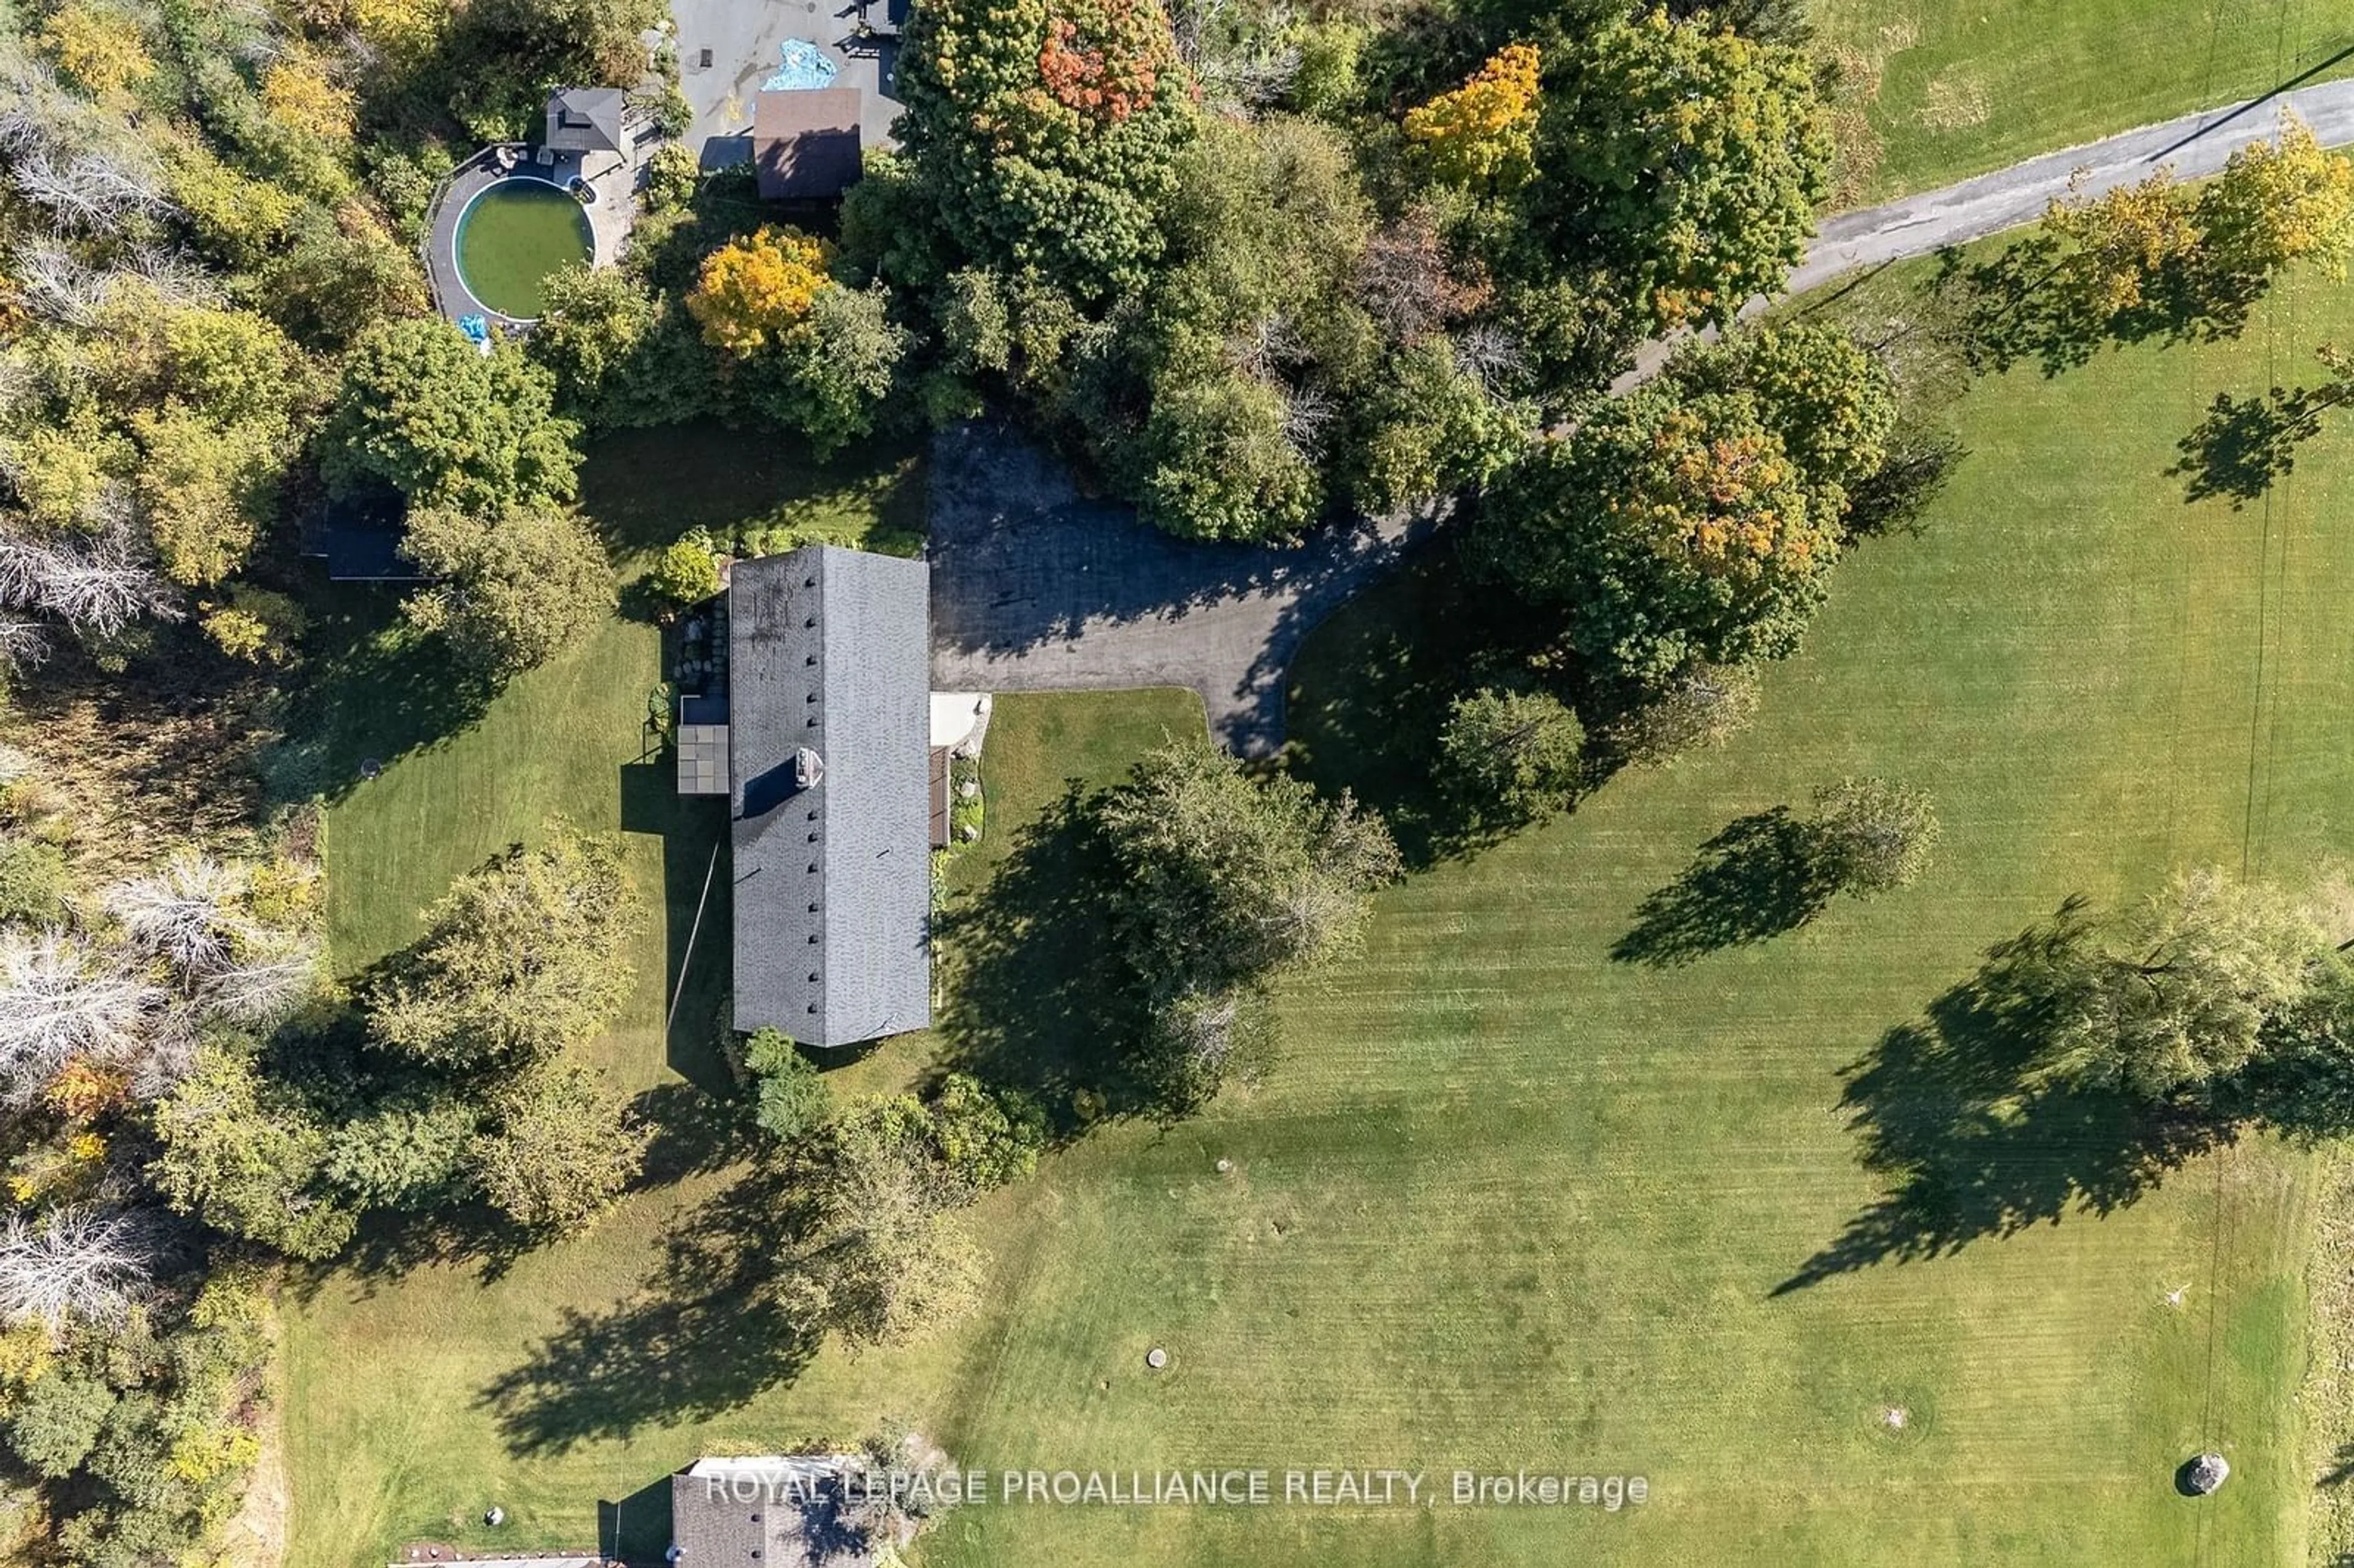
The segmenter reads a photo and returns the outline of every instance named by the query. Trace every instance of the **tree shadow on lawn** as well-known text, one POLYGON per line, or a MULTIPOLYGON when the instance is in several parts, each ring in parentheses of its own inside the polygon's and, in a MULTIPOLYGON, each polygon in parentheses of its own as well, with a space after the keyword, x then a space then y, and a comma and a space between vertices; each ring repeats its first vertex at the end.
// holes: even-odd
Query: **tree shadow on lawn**
POLYGON ((1077 1107, 1090 1096, 1100 1114, 1127 1115, 1145 1110, 1150 1096, 1126 1066, 1123 1050, 1142 1027, 1144 1006, 1105 926, 1102 899, 1097 894, 1119 874, 1076 780, 1063 796, 1016 832, 1011 849, 980 888, 953 901, 935 920, 936 938, 948 968, 946 1006, 936 1025, 949 1044, 941 1065, 1036 1097, 1059 1139, 1077 1136, 1090 1118, 1077 1107))
POLYGON ((715 1096, 728 1097, 737 1086, 719 1052, 720 1023, 730 991, 729 957, 733 945, 733 909, 724 872, 729 821, 726 797, 683 796, 677 790, 674 760, 666 753, 653 760, 624 764, 619 768, 621 830, 661 838, 663 868, 659 920, 663 920, 665 959, 662 991, 666 1063, 674 1073, 715 1096))
POLYGON ((822 1330, 795 1319, 775 1287, 774 1255, 794 1225, 790 1195, 770 1167, 756 1166, 714 1198, 681 1213, 657 1265, 648 1271, 632 1296, 606 1312, 565 1311, 561 1328, 534 1347, 522 1363, 493 1380, 482 1393, 511 1454, 564 1454, 584 1442, 631 1436, 643 1427, 711 1419, 740 1408, 773 1387, 797 1380, 822 1344, 822 1330))
POLYGON ((2176 1107, 2157 1107, 2117 1091, 2073 1081, 2051 1068, 2046 1049, 2071 1001, 2074 953, 2088 938, 2080 900, 2071 899, 2054 918, 1990 949, 1980 969, 1932 1002, 1923 1019, 1893 1029, 1866 1058, 1848 1068, 1841 1105, 1864 1140, 1863 1164, 1889 1179, 1891 1190, 1771 1293, 1776 1297, 1881 1263, 1944 1257, 1981 1238, 2008 1236, 2074 1213, 2105 1215, 2132 1203, 2185 1161, 2231 1140, 2232 1125, 2176 1107))
POLYGON ((1681 967, 1716 950, 1763 941, 1798 927, 1818 916, 1838 887, 1824 868, 1812 829, 1783 805, 1737 819, 1702 845, 1692 863, 1674 882, 1648 895, 1637 910, 1636 923, 1612 948, 1616 961, 1661 968, 1681 967))
POLYGON ((2142 298, 2128 306, 2110 311, 2068 286, 2066 246, 2050 233, 2039 232, 2009 243, 1993 259, 1972 263, 1953 248, 1939 253, 1940 269, 1925 289, 1960 304, 1956 319, 1973 368, 1999 372, 2031 361, 2049 377, 2088 364, 2103 347, 2143 344, 2206 344, 2238 338, 2267 287, 2264 277, 2229 271, 2204 261, 2197 252, 2169 261, 2143 281, 2142 298))
POLYGON ((287 802, 317 795, 340 800, 369 775, 409 753, 430 748, 480 724, 498 693, 497 683, 455 662, 440 639, 418 632, 404 622, 393 595, 371 588, 332 584, 313 620, 311 661, 290 705, 285 735, 263 763, 273 797, 287 802))
POLYGON ((2190 503, 2214 497, 2228 498, 2234 512, 2264 495, 2276 482, 2293 470, 2296 448, 2320 432, 2323 414, 2354 394, 2354 382, 2291 391, 2274 386, 2263 397, 2239 398, 2219 392, 2200 423, 2177 444, 2181 456, 2167 473, 2186 478, 2185 500, 2190 503))
MULTIPOLYGON (((1449 786, 1441 739, 1454 699, 1483 685, 1525 676, 1532 659, 1546 652, 1546 619, 1497 585, 1477 581, 1454 547, 1460 528, 1442 533, 1308 632, 1288 674, 1287 768, 1330 796, 1345 788, 1384 817, 1408 867, 1416 870, 1495 846, 1524 823, 1481 820, 1475 804, 1449 786)), ((1596 694, 1579 691, 1573 699, 1591 735, 1598 731, 1596 694)))
POLYGON ((921 545, 927 481, 922 445, 904 437, 877 437, 857 443, 822 463, 809 459, 805 443, 708 418, 685 423, 605 432, 589 442, 580 476, 582 507, 619 567, 650 560, 693 527, 724 536, 742 525, 779 525, 850 543, 854 521, 872 515, 876 533, 911 546, 921 545))

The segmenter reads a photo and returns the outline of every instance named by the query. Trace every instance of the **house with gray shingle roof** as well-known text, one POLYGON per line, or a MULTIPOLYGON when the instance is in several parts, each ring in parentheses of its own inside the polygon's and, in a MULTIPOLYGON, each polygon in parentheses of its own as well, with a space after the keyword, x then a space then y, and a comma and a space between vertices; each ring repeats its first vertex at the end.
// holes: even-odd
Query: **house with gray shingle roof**
POLYGON ((733 859, 734 1027, 744 1032, 770 1027, 816 1047, 844 1045, 928 1026, 930 1021, 931 806, 928 567, 922 562, 820 545, 732 566, 727 592, 726 751, 733 859))
POLYGON ((673 1477, 671 1562, 690 1568, 709 1564, 740 1565, 744 1568, 871 1568, 879 1556, 865 1530, 843 1517, 844 1483, 864 1467, 852 1457, 767 1457, 701 1459, 673 1477))

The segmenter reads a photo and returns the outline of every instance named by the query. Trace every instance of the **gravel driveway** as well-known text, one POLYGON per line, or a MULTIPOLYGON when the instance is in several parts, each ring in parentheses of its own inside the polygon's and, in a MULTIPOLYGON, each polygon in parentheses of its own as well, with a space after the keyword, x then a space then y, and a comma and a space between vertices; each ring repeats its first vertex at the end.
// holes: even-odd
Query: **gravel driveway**
POLYGON ((1332 526, 1295 549, 1183 543, 1140 523, 1126 506, 1080 497, 1062 465, 999 424, 970 424, 944 432, 935 441, 930 487, 932 676, 936 689, 1007 691, 1188 686, 1203 695, 1213 736, 1244 757, 1267 757, 1283 743, 1285 672, 1304 634, 1432 529, 1432 519, 1332 526))

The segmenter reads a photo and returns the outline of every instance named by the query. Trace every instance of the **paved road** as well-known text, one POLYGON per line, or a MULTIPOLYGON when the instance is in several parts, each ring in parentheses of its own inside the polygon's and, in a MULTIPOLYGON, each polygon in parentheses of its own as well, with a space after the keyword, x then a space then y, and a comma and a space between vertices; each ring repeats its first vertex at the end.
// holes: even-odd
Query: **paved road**
MULTIPOLYGON (((2354 79, 2326 83, 2190 115, 2037 157, 1990 174, 1877 207, 1844 213, 1827 220, 1786 288, 1788 294, 1805 292, 1857 268, 1877 267, 1993 235, 2039 219, 2053 198, 2067 196, 2080 170, 2082 194, 2094 195, 2144 179, 2163 165, 2187 180, 2219 173, 2233 151, 2276 134, 2283 113, 2293 111, 2309 124, 2325 146, 2354 144, 2354 79)), ((1644 344, 1635 367, 1612 385, 1621 392, 1650 377, 1672 350, 1674 339, 1644 344)), ((1743 312, 1752 315, 1768 303, 1761 297, 1743 312)))
POLYGON ((1299 548, 1184 543, 1142 523, 1128 506, 1078 496, 1063 465, 999 424, 973 424, 945 431, 935 441, 930 483, 933 684, 942 690, 1016 691, 1188 686, 1203 695, 1213 736, 1244 757, 1267 757, 1281 746, 1286 672, 1301 640, 1315 624, 1384 569, 1434 524, 1427 519, 1323 528, 1299 548))

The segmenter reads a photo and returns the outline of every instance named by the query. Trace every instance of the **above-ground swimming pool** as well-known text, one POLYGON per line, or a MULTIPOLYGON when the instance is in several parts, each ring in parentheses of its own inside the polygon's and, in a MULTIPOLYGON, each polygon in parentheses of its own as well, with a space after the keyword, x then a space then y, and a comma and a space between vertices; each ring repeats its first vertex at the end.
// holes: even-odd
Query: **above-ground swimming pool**
POLYGON ((455 262, 467 288, 482 305, 514 319, 536 319, 544 310, 546 279, 566 266, 591 260, 594 239, 588 217, 575 196, 544 180, 513 176, 491 185, 475 196, 461 217, 454 236, 455 262))

